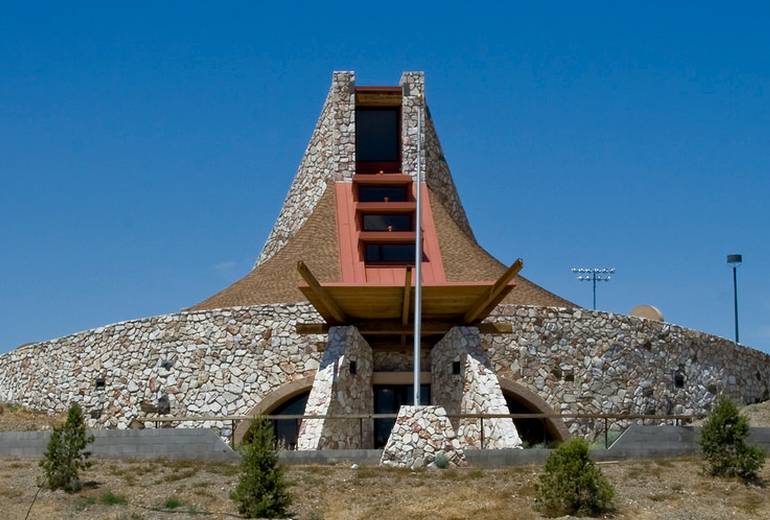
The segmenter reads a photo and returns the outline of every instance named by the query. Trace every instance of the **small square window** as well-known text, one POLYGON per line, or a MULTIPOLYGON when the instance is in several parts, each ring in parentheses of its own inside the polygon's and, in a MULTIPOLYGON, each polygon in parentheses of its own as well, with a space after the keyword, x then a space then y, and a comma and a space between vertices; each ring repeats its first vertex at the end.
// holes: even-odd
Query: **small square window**
POLYGON ((104 389, 106 385, 105 378, 103 377, 97 377, 95 381, 95 387, 97 390, 102 389, 104 389))

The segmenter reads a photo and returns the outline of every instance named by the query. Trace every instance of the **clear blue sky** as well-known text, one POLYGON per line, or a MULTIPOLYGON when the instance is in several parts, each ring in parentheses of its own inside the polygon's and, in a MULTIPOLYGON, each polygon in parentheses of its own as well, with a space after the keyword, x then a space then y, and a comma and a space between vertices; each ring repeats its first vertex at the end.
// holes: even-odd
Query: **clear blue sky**
POLYGON ((672 322, 728 337, 732 335, 732 287, 725 255, 735 251, 745 255, 740 272, 742 342, 767 350, 770 343, 770 9, 767 3, 695 3, 672 9, 670 2, 548 3, 508 6, 475 2, 462 9, 446 3, 371 4, 220 2, 131 3, 126 9, 106 7, 104 2, 3 2, 0 21, 0 350, 121 320, 177 311, 223 288, 249 270, 277 214, 318 115, 333 70, 356 70, 359 84, 396 84, 402 70, 425 70, 429 103, 451 168, 479 242, 504 262, 523 256, 526 276, 581 305, 590 306, 590 286, 576 281, 568 269, 574 265, 616 266, 616 280, 600 287, 599 308, 624 313, 637 303, 655 303, 672 322))

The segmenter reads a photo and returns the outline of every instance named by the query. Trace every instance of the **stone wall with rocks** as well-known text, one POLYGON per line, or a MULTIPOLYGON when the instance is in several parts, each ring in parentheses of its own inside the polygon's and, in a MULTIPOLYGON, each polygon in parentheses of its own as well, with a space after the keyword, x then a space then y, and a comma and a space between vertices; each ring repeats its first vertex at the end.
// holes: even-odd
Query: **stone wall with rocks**
MULTIPOLYGON (((444 406, 450 416, 457 414, 507 414, 509 411, 497 377, 493 371, 481 344, 481 336, 477 327, 454 327, 432 348, 431 355, 432 390, 432 404, 444 406)), ((466 448, 522 448, 522 443, 512 419, 506 418, 486 419, 483 424, 483 439, 481 421, 477 419, 463 419, 456 418, 452 419, 462 446, 466 448)))
MULTIPOLYGON (((388 351, 379 351, 373 353, 374 361, 374 370, 377 372, 407 372, 412 373, 413 369, 413 354, 407 353, 388 351)), ((421 367, 425 368, 430 366, 430 351, 424 348, 421 352, 421 367)), ((410 345, 407 349, 413 348, 410 345)))
POLYGON ((260 254, 257 265, 266 261, 282 248, 295 233, 299 231, 313 211, 324 193, 329 181, 350 180, 355 172, 355 97, 354 88, 355 76, 353 72, 334 72, 331 86, 319 118, 278 218, 260 254))
MULTIPOLYGON (((52 340, 21 347, 0 356, 0 401, 13 401, 29 407, 54 413, 64 411, 70 402, 79 402, 84 409, 91 427, 126 428, 137 417, 159 407, 174 415, 210 415, 245 414, 267 395, 282 385, 315 374, 321 357, 317 345, 326 338, 321 335, 298 335, 295 330, 296 322, 317 322, 321 319, 309 304, 286 304, 178 313, 118 323, 52 340)), ((189 423, 185 426, 212 426, 211 424, 189 423)))
MULTIPOLYGON (((497 375, 521 384, 545 400, 558 413, 705 414, 722 391, 745 404, 770 399, 770 355, 736 344, 729 340, 671 324, 623 315, 580 309, 506 305, 500 305, 488 320, 513 324, 513 334, 483 335, 483 344, 497 375)), ((592 430, 591 423, 567 423, 573 432, 592 430)))
POLYGON ((425 99, 425 81, 423 72, 403 72, 400 82, 403 90, 402 105, 402 170, 404 174, 417 177, 417 149, 418 139, 422 139, 422 161, 421 166, 426 184, 430 187, 432 192, 447 210, 453 219, 467 235, 473 238, 473 233, 455 186, 428 108, 425 99), (424 120, 421 133, 418 130, 418 112, 423 109, 424 120))
MULTIPOLYGON (((0 356, 0 401, 11 401, 51 413, 64 411, 72 400, 83 405, 92 427, 125 428, 137 417, 164 408, 173 415, 245 415, 265 397, 287 383, 315 375, 321 358, 318 346, 326 343, 326 335, 297 335, 296 323, 315 323, 322 320, 309 304, 271 305, 179 313, 123 322, 18 348, 0 356)), ((482 335, 482 345, 498 378, 517 383, 543 399, 555 412, 689 414, 705 414, 722 391, 744 403, 770 399, 770 356, 722 338, 673 325, 633 317, 578 309, 501 305, 488 320, 511 323, 513 334, 482 335)), ((411 356, 397 353, 374 353, 374 371, 411 371, 411 356)), ((569 423, 572 432, 589 432, 592 423, 569 423)), ((212 426, 188 423, 184 426, 212 426)))
POLYGON ((392 430, 382 454, 380 463, 383 465, 416 469, 434 464, 437 454, 442 452, 446 457, 448 463, 453 466, 461 466, 466 464, 463 449, 447 416, 447 412, 440 406, 401 406, 392 430))
MULTIPOLYGON (((313 384, 305 409, 304 415, 356 415, 373 413, 373 396, 372 383, 373 361, 371 348, 355 326, 333 327, 328 332, 328 342, 313 384)), ((335 449, 344 448, 371 448, 372 440, 371 421, 361 421, 354 419, 307 419, 302 421, 297 444, 299 450, 335 449)))

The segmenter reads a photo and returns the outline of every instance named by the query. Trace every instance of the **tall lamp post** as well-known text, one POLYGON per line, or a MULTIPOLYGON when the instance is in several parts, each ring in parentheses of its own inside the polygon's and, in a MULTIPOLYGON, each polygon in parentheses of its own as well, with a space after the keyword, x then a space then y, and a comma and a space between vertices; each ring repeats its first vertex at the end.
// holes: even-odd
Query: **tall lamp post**
POLYGON ((735 336, 735 340, 736 344, 739 343, 738 307, 737 284, 737 268, 742 262, 742 254, 731 254, 727 256, 727 263, 732 267, 733 275, 734 301, 734 314, 735 336))
POLYGON ((596 310, 596 288, 597 282, 609 282, 615 272, 615 268, 577 268, 577 267, 570 270, 576 274, 579 281, 592 282, 593 294, 593 310, 596 310))

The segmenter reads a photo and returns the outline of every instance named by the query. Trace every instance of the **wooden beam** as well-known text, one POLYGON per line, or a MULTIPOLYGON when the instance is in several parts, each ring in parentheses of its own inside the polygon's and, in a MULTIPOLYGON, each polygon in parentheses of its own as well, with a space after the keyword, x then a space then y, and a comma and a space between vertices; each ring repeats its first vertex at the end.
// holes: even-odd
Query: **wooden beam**
MULTIPOLYGON (((412 267, 407 265, 405 276, 405 284, 402 299, 402 308, 401 323, 403 328, 405 329, 409 322, 409 312, 411 297, 411 285, 412 267)), ((400 347, 405 349, 407 334, 402 331, 400 338, 400 347)))
POLYGON ((409 315, 411 295, 411 289, 412 267, 407 265, 405 276, 405 282, 403 294, 402 299, 402 305, 401 322, 403 327, 407 326, 409 322, 409 315))
MULTIPOLYGON (((352 324, 358 328, 361 334, 365 334, 381 336, 412 336, 414 331, 412 327, 405 327, 396 320, 380 320, 376 321, 365 321, 352 324)), ((422 331, 423 335, 431 335, 444 334, 458 323, 429 320, 424 322, 422 331)), ((482 334, 508 334, 513 332, 512 323, 482 323, 475 325, 482 334)), ((303 335, 312 334, 326 334, 332 325, 325 323, 297 323, 296 332, 303 335)))
POLYGON ((299 261, 297 265, 297 270, 309 287, 320 301, 322 308, 315 307, 321 315, 325 318, 328 323, 341 324, 347 322, 347 317, 327 291, 323 288, 307 266, 303 261, 299 261))
POLYGON ((463 317, 463 324, 473 324, 485 318, 488 314, 505 296, 511 290, 508 285, 523 267, 523 261, 519 258, 502 274, 488 292, 480 297, 468 310, 463 317))

